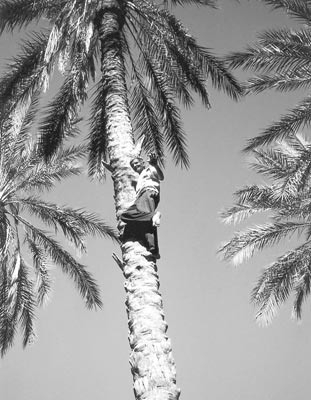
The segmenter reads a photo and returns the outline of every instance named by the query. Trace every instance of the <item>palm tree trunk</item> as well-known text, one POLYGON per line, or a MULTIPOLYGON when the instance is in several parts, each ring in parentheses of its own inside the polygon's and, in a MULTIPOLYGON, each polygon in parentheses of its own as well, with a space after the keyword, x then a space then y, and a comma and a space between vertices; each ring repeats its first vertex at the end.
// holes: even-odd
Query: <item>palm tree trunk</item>
MULTIPOLYGON (((170 341, 166 335, 167 325, 164 319, 162 299, 159 290, 159 280, 155 261, 151 254, 138 242, 125 242, 121 247, 123 259, 122 268, 125 277, 126 303, 128 316, 129 334, 129 341, 131 349, 130 361, 134 384, 135 399, 156 400, 175 400, 179 398, 180 391, 176 386, 176 374, 170 341)), ((123 26, 124 11, 121 12, 119 3, 115 0, 104 0, 101 4, 101 10, 99 16, 99 31, 101 43, 102 73, 102 82, 106 89, 105 103, 107 119, 108 145, 108 150, 114 186, 116 213, 118 220, 121 212, 135 199, 135 194, 131 183, 132 171, 129 165, 134 149, 134 143, 127 101, 127 91, 125 77, 125 71, 121 37, 120 33, 123 26)))
POLYGON ((176 385, 176 373, 175 362, 173 358, 171 342, 166 334, 167 326, 164 316, 162 297, 159 291, 159 279, 155 262, 151 261, 145 248, 137 242, 128 242, 123 245, 124 275, 126 279, 125 288, 127 295, 126 303, 128 316, 129 334, 129 341, 131 349, 130 361, 134 382, 134 390, 136 399, 157 400, 174 400, 179 398, 180 392, 176 385))

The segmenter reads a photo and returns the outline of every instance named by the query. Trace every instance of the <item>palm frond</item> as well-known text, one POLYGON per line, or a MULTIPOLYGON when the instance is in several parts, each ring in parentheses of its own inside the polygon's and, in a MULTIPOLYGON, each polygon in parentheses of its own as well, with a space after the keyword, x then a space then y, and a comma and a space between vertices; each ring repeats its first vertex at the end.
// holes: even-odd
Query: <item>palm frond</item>
POLYGON ((262 185, 253 185, 249 186, 246 186, 238 190, 234 193, 234 195, 238 202, 246 204, 254 204, 257 202, 262 202, 264 203, 268 201, 270 202, 272 199, 272 194, 274 190, 274 186, 262 185))
POLYGON ((173 155, 175 163, 188 168, 189 166, 189 159, 186 148, 186 140, 181 121, 179 110, 174 103, 168 82, 167 82, 166 77, 157 67, 150 58, 148 54, 145 54, 140 60, 140 65, 150 80, 155 97, 154 99, 157 112, 161 117, 162 119, 164 134, 166 143, 169 150, 173 155))
POLYGON ((309 44, 311 43, 311 32, 307 29, 303 29, 294 32, 288 29, 283 28, 266 31, 261 34, 258 42, 253 46, 248 46, 245 51, 232 53, 225 58, 230 68, 236 68, 241 67, 245 70, 251 69, 255 71, 267 72, 286 73, 290 74, 293 69, 299 70, 308 69, 309 59, 311 52, 309 44))
POLYGON ((7 250, 9 246, 10 242, 11 230, 10 223, 6 215, 5 214, 4 210, 1 210, 0 213, 0 262, 3 257, 7 254, 7 250))
POLYGON ((90 123, 90 130, 88 138, 89 146, 88 168, 90 176, 96 176, 101 180, 105 175, 105 171, 102 163, 108 159, 107 154, 108 137, 107 136, 107 117, 105 105, 105 100, 107 93, 107 89, 101 79, 96 86, 94 98, 92 104, 91 114, 89 119, 90 123))
POLYGON ((309 291, 308 286, 310 283, 310 275, 309 266, 311 257, 310 242, 307 242, 297 248, 286 253, 280 257, 264 271, 252 293, 252 300, 259 308, 256 317, 259 323, 264 324, 269 324, 275 315, 280 306, 288 299, 292 289, 296 292, 293 311, 297 318, 301 318, 301 309, 302 303, 309 291))
POLYGON ((257 94, 262 92, 268 89, 274 89, 278 91, 283 92, 291 91, 301 89, 308 89, 311 84, 311 76, 308 70, 305 67, 304 69, 291 71, 290 73, 278 74, 273 74, 273 76, 265 75, 256 76, 248 80, 246 87, 246 93, 250 93, 257 94))
POLYGON ((295 135, 286 142, 281 142, 279 146, 271 150, 254 150, 253 153, 255 156, 255 162, 250 165, 257 172, 263 175, 266 175, 273 179, 275 183, 273 193, 273 198, 282 200, 281 203, 277 203, 277 209, 279 209, 280 205, 284 206, 286 204, 294 201, 298 192, 304 189, 305 185, 309 182, 310 172, 310 149, 301 143, 301 142, 295 135), (287 143, 287 147, 285 147, 285 143, 287 143))
POLYGON ((295 107, 287 114, 281 117, 280 121, 274 123, 269 127, 265 129, 262 133, 248 141, 248 145, 243 150, 247 152, 256 148, 262 146, 269 144, 276 140, 280 140, 281 141, 289 136, 294 134, 298 132, 301 127, 308 126, 311 121, 311 98, 308 97, 295 107))
POLYGON ((40 130, 40 147, 46 160, 53 155, 61 145, 66 135, 71 133, 72 125, 77 118, 78 112, 78 108, 83 105, 87 97, 87 88, 91 71, 89 67, 93 65, 94 47, 90 53, 87 48, 86 37, 86 32, 80 29, 73 42, 70 42, 72 56, 71 57, 70 64, 66 73, 66 78, 57 95, 53 101, 46 107, 46 116, 41 125, 40 130))
MULTIPOLYGON (((179 6, 194 5, 192 4, 199 6, 208 6, 213 8, 217 8, 217 6, 218 0, 170 0, 170 3, 175 6, 179 6)), ((168 2, 168 0, 164 0, 167 2, 168 2)))
POLYGON ((234 100, 239 100, 244 94, 244 88, 238 81, 229 71, 227 67, 226 61, 218 58, 209 51, 204 49, 202 56, 199 58, 202 58, 202 66, 205 66, 208 76, 211 80, 213 87, 224 92, 234 100))
MULTIPOLYGON (((194 102, 193 98, 190 93, 191 88, 182 69, 182 67, 177 64, 175 59, 168 58, 168 49, 167 47, 159 35, 155 35, 154 30, 150 28, 150 23, 146 22, 142 17, 138 20, 134 17, 130 17, 134 19, 135 23, 127 23, 127 27, 130 32, 135 43, 140 50, 142 54, 149 53, 159 63, 160 67, 166 75, 169 80, 171 88, 180 102, 186 107, 192 106, 194 102), (140 30, 136 28, 135 24, 139 24, 140 30), (137 37, 141 37, 139 41, 137 37)), ((134 78, 138 74, 136 63, 133 59, 130 49, 128 47, 128 51, 132 66, 134 78)))
POLYGON ((288 176, 288 173, 296 169, 296 167, 294 164, 294 158, 289 156, 278 150, 278 147, 273 149, 260 150, 253 150, 254 160, 251 164, 252 169, 261 174, 266 176, 272 177, 276 180, 281 180, 288 176))
POLYGON ((310 181, 311 164, 310 157, 310 153, 307 151, 303 158, 301 155, 301 160, 299 164, 293 172, 289 172, 283 181, 283 183, 275 192, 275 197, 279 196, 287 202, 294 201, 297 197, 299 192, 303 190, 310 181))
POLYGON ((152 98, 146 86, 140 73, 136 66, 136 62, 133 58, 129 48, 128 47, 128 52, 132 67, 133 72, 132 79, 135 83, 135 85, 131 91, 130 109, 132 116, 132 122, 134 126, 134 131, 137 132, 138 137, 145 137, 143 144, 144 150, 148 153, 155 153, 160 161, 161 163, 164 158, 164 142, 162 133, 159 124, 159 118, 155 111, 152 98))
POLYGON ((46 15, 48 10, 51 9, 51 11, 56 8, 60 9, 61 3, 65 4, 65 1, 51 2, 48 0, 40 0, 40 2, 36 2, 35 5, 33 0, 2 0, 0 7, 0 34, 6 29, 12 32, 16 27, 21 28, 25 27, 33 21, 37 22, 42 16, 46 15))
MULTIPOLYGON (((304 221, 310 221, 311 210, 310 189, 309 184, 307 189, 299 191, 296 197, 286 204, 284 204, 282 208, 279 209, 277 215, 274 217, 280 220, 290 220, 294 219, 304 221)), ((311 233, 310 229, 308 227, 306 234, 307 240, 309 240, 311 233)))
POLYGON ((271 246, 277 243, 282 239, 289 235, 293 235, 295 233, 301 234, 311 224, 303 222, 275 222, 263 225, 259 225, 253 228, 249 228, 243 231, 235 233, 232 239, 221 247, 218 252, 222 254, 224 260, 232 261, 234 265, 237 265, 252 257, 254 253, 267 247, 267 246, 271 246))
MULTIPOLYGON (((151 29, 149 24, 142 19, 142 23, 140 25, 140 31, 139 33, 134 25, 133 28, 133 33, 129 25, 128 27, 137 46, 141 51, 142 53, 146 52, 151 54, 157 61, 169 80, 172 89, 178 99, 185 107, 189 108, 194 104, 194 100, 190 92, 191 88, 191 84, 187 80, 183 70, 182 66, 177 64, 176 60, 168 59, 168 50, 160 36, 154 35, 154 30, 151 29), (137 35, 142 36, 142 40, 138 42, 137 35)), ((135 62, 132 62, 132 68, 135 74, 134 68, 137 70, 135 62)))
POLYGON ((279 9, 283 9, 290 15, 296 18, 300 21, 304 23, 311 24, 311 4, 309 0, 262 0, 267 4, 272 6, 272 8, 276 10, 279 9))
POLYGON ((0 319, 1 319, 0 340, 1 355, 3 356, 6 352, 13 344, 18 325, 20 324, 23 332, 23 342, 25 346, 33 341, 35 337, 34 326, 34 312, 36 305, 33 290, 33 285, 28 276, 27 268, 26 264, 20 254, 18 248, 15 252, 11 266, 5 262, 2 266, 2 274, 1 278, 4 278, 5 287, 1 288, 3 296, 3 304, 1 304, 0 319))
MULTIPOLYGON (((191 89, 199 95, 204 106, 210 108, 209 98, 205 84, 206 77, 195 63, 193 56, 188 53, 186 48, 179 46, 171 36, 172 35, 165 35, 162 26, 158 27, 158 31, 162 31, 162 37, 158 38, 154 33, 154 26, 152 30, 149 23, 142 20, 140 26, 142 35, 141 40, 143 53, 146 54, 151 55, 153 59, 162 59, 161 68, 164 72, 171 66, 170 71, 174 75, 167 74, 167 79, 170 84, 171 82, 171 77, 179 79, 174 85, 170 85, 172 89, 177 89, 179 95, 183 100, 187 93, 185 90, 181 91, 182 78, 191 89)), ((186 96, 186 102, 188 99, 186 96)))
POLYGON ((0 299, 1 297, 0 306, 0 350, 2 357, 13 343, 16 330, 15 324, 12 321, 11 313, 8 301, 9 296, 10 280, 9 274, 8 261, 7 257, 2 257, 1 261, 0 278, 0 299))
POLYGON ((311 274, 309 265, 304 265, 304 268, 301 268, 296 279, 297 283, 296 282, 294 290, 295 292, 295 296, 293 308, 293 314, 297 319, 301 319, 302 313, 302 306, 307 297, 310 295, 311 285, 311 274))
POLYGON ((292 135, 272 148, 265 150, 253 150, 257 166, 256 171, 269 177, 273 182, 262 186, 256 185, 243 188, 235 193, 237 200, 236 204, 224 213, 224 218, 231 222, 239 221, 257 212, 264 211, 270 211, 271 223, 250 228, 234 234, 233 238, 221 247, 220 252, 225 260, 231 260, 236 264, 248 259, 257 251, 278 243, 282 239, 287 237, 291 238, 293 234, 304 235, 304 243, 298 247, 277 258, 262 274, 252 294, 252 301, 259 307, 256 317, 261 324, 269 324, 279 308, 289 297, 292 291, 295 295, 293 313, 297 318, 301 318, 302 304, 310 293, 311 275, 310 271, 311 251, 310 243, 311 233, 310 217, 311 205, 310 199, 311 191, 311 164, 310 160, 311 144, 301 135, 292 135))
POLYGON ((281 257, 264 271, 252 292, 252 301, 259 307, 256 316, 257 321, 262 325, 266 325, 270 323, 277 312, 281 304, 287 300, 293 288, 296 273, 299 268, 300 256, 300 251, 296 250, 287 253, 281 257))
MULTIPOLYGON (((197 44, 195 39, 190 35, 188 31, 177 18, 166 10, 160 10, 149 5, 148 8, 145 4, 147 12, 144 13, 137 9, 142 19, 146 19, 147 24, 152 22, 153 29, 157 27, 156 34, 161 37, 161 42, 165 45, 168 58, 166 62, 170 62, 170 58, 174 61, 174 65, 181 70, 190 86, 194 91, 200 94, 204 103, 209 104, 207 96, 201 85, 202 81, 199 77, 200 72, 203 78, 210 78, 213 86, 219 90, 222 90, 231 97, 236 100, 244 93, 238 82, 228 70, 224 61, 216 57, 207 49, 197 44)), ((148 36, 153 38, 154 44, 157 41, 155 32, 149 29, 148 36)), ((149 25, 145 25, 146 30, 149 25)))
POLYGON ((30 151, 31 151, 32 133, 31 129, 38 111, 39 97, 39 93, 37 92, 31 96, 26 104, 17 104, 14 109, 12 109, 10 114, 4 123, 0 141, 0 145, 2 156, 5 161, 2 171, 4 174, 6 169, 10 170, 9 179, 12 180, 14 175, 21 177, 21 171, 25 166, 20 159, 27 159, 30 151), (13 170, 13 165, 15 169, 15 174, 11 173, 13 170))
POLYGON ((47 190, 53 187, 54 184, 66 178, 77 175, 81 172, 81 168, 76 161, 85 155, 86 148, 83 144, 79 146, 74 146, 64 149, 63 149, 53 156, 47 163, 42 161, 40 154, 35 147, 32 156, 28 158, 27 163, 25 163, 25 170, 20 170, 19 173, 25 177, 17 184, 15 190, 22 190, 26 191, 35 190, 47 190))
MULTIPOLYGON (((49 264, 56 264, 73 280, 89 308, 101 306, 98 287, 84 265, 80 263, 51 236, 28 221, 22 214, 27 213, 40 218, 44 225, 54 228, 54 233, 62 232, 74 244, 75 248, 85 251, 84 238, 88 235, 108 237, 118 242, 117 233, 96 215, 81 209, 73 209, 41 200, 34 192, 38 190, 49 190, 57 181, 81 171, 76 162, 85 154, 87 147, 83 145, 60 149, 44 163, 36 144, 28 143, 36 116, 38 98, 34 95, 31 102, 14 104, 9 113, 0 115, 1 128, 0 143, 0 198, 1 202, 0 217, 0 351, 3 356, 12 345, 19 326, 22 330, 24 346, 32 343, 35 337, 34 321, 36 307, 47 301, 52 282, 49 272, 49 264), (36 283, 31 280, 30 267, 35 271, 36 283), (32 191, 31 196, 26 196, 28 191, 32 191)), ((77 122, 73 121, 74 130, 77 122)))
POLYGON ((278 210, 280 206, 280 202, 275 198, 274 194, 275 188, 265 185, 251 185, 243 188, 235 192, 234 195, 236 199, 234 206, 226 209, 221 212, 220 215, 222 222, 227 223, 231 223, 235 224, 243 221, 248 218, 257 213, 273 210, 278 210))
POLYGON ((53 101, 51 102, 46 110, 47 115, 41 124, 40 129, 39 150, 44 156, 47 161, 58 149, 62 144, 65 137, 71 131, 72 123, 77 117, 77 109, 79 104, 79 100, 76 95, 74 84, 76 80, 73 74, 67 78, 59 93, 53 101))
POLYGON ((52 226, 56 233, 59 226, 61 229, 64 235, 72 240, 76 247, 86 250, 84 245, 83 238, 87 235, 105 237, 109 237, 114 240, 117 240, 117 235, 116 231, 101 220, 96 214, 87 212, 84 210, 79 210, 68 207, 61 207, 53 203, 46 202, 33 197, 26 198, 20 198, 19 201, 22 207, 32 214, 37 216, 39 218, 48 226, 52 226))
POLYGON ((6 116, 10 114, 11 108, 6 106, 11 104, 14 108, 16 102, 22 102, 30 98, 40 84, 42 69, 40 65, 43 59, 43 53, 48 41, 48 35, 41 32, 40 34, 34 33, 29 40, 24 41, 20 54, 14 57, 12 62, 6 67, 4 75, 0 83, 1 107, 3 111, 3 105, 8 108, 6 116))
POLYGON ((178 41, 180 46, 187 55, 188 53, 188 64, 190 60, 195 63, 198 69, 205 73, 208 79, 211 79, 212 84, 216 89, 224 91, 228 95, 235 100, 239 99, 243 94, 243 90, 238 82, 228 70, 225 62, 212 54, 210 50, 198 45, 195 40, 173 14, 161 12, 161 14, 166 19, 167 25, 174 36, 178 41))
POLYGON ((140 137, 144 135, 146 139, 145 141, 144 148, 147 153, 155 153, 160 161, 160 162, 164 159, 163 136, 158 123, 158 119, 154 112, 154 108, 146 88, 141 81, 136 79, 136 84, 131 95, 131 104, 133 119, 135 130, 140 137))
MULTIPOLYGON (((250 217, 256 213, 268 210, 266 209, 267 208, 251 205, 237 204, 232 207, 223 210, 220 214, 221 221, 227 224, 231 223, 236 224, 241 222, 250 217)), ((269 210, 270 208, 267 209, 269 210)))
POLYGON ((41 230, 32 225, 32 224, 20 216, 15 216, 15 218, 23 224, 27 230, 28 234, 37 245, 42 246, 48 255, 55 264, 61 267, 63 272, 68 275, 74 280, 81 295, 84 299, 88 308, 101 307, 102 304, 100 299, 99 290, 96 283, 87 270, 85 266, 79 263, 65 250, 60 246, 58 242, 41 230))
POLYGON ((18 139, 18 147, 25 145, 29 141, 31 141, 31 130, 34 124, 38 111, 39 105, 40 95, 39 91, 33 93, 29 106, 26 111, 25 116, 23 119, 21 127, 19 132, 18 139))
POLYGON ((21 307, 19 321, 22 329, 23 337, 23 345, 25 348, 28 344, 32 344, 36 337, 34 322, 35 318, 35 310, 37 303, 34 294, 34 290, 33 283, 29 278, 26 264, 22 258, 21 261, 21 265, 19 277, 19 287, 21 307))
POLYGON ((42 305, 46 303, 49 298, 49 294, 51 290, 51 279, 49 274, 49 270, 47 264, 48 260, 45 251, 41 248, 30 238, 26 233, 25 240, 32 255, 33 260, 33 264, 37 280, 36 281, 35 289, 37 293, 37 299, 38 305, 42 305))
POLYGON ((26 191, 35 190, 41 191, 50 189, 54 186, 56 182, 60 182, 64 179, 81 174, 81 167, 74 165, 71 166, 67 167, 52 168, 39 169, 35 174, 31 174, 22 182, 20 182, 16 188, 18 190, 22 189, 26 191))

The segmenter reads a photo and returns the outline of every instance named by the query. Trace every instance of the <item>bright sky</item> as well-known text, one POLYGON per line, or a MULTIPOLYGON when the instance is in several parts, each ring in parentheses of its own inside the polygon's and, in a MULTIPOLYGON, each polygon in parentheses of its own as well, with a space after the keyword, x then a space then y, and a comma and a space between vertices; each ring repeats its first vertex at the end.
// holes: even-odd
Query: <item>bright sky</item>
MULTIPOLYGON (((192 110, 183 113, 186 131, 189 135, 189 147, 192 165, 191 171, 181 171, 168 163, 161 193, 160 209, 163 216, 159 236, 161 259, 158 264, 167 323, 177 366, 177 382, 182 391, 182 399, 245 400, 309 400, 309 389, 311 361, 307 355, 311 342, 311 317, 305 305, 302 324, 290 319, 290 305, 283 308, 269 328, 260 328, 254 321, 255 310, 249 301, 250 293, 262 268, 278 254, 277 250, 267 252, 238 268, 226 265, 217 258, 216 251, 221 242, 229 238, 234 228, 221 225, 217 214, 222 208, 231 204, 232 192, 244 184, 254 182, 255 176, 247 169, 245 157, 240 152, 248 138, 252 137, 296 103, 303 94, 276 94, 271 92, 236 103, 211 89, 212 110, 206 111, 199 104, 192 110)), ((38 342, 24 351, 19 340, 0 363, 0 398, 4 400, 72 400, 133 399, 132 382, 128 361, 127 322, 124 301, 123 276, 111 257, 111 253, 118 250, 111 243, 98 240, 89 240, 89 256, 84 259, 97 279, 102 291, 104 308, 96 313, 87 311, 71 282, 56 270, 53 300, 41 311, 37 322, 38 342)), ((187 8, 177 13, 203 45, 214 49, 219 54, 234 50, 240 50, 263 29, 284 25, 295 26, 296 22, 291 21, 281 12, 270 12, 268 7, 255 0, 241 0, 240 4, 232 0, 223 0, 221 10, 215 11, 208 8, 187 8)), ((107 220, 114 224, 114 211, 110 179, 103 185, 88 182, 85 176, 67 182, 50 195, 49 199, 99 212, 107 220)), ((5 36, 0 40, 1 62, 14 50, 12 37, 5 36)))

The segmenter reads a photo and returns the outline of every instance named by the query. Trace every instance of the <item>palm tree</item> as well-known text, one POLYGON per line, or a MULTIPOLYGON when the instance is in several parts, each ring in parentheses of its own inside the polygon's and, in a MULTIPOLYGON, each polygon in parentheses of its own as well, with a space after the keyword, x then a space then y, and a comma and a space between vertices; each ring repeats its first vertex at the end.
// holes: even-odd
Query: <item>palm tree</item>
POLYGON ((252 150, 255 160, 252 166, 260 174, 269 178, 271 182, 260 185, 247 186, 235 192, 236 200, 234 206, 226 210, 222 214, 223 221, 229 223, 238 223, 255 214, 268 211, 270 221, 269 223, 252 227, 239 232, 235 233, 231 240, 224 244, 219 251, 225 260, 231 260, 234 264, 238 264, 250 258, 258 251, 278 243, 281 239, 290 238, 295 234, 304 238, 298 246, 282 255, 264 270, 252 293, 252 299, 259 308, 257 315, 258 322, 269 323, 276 313, 280 305, 286 301, 292 292, 294 293, 293 313, 297 318, 301 318, 302 304, 310 293, 311 285, 311 243, 310 239, 311 229, 311 143, 306 141, 302 136, 294 135, 268 150, 252 150))
MULTIPOLYGON (((87 88, 92 79, 95 83, 90 115, 90 131, 88 139, 90 175, 103 178, 105 166, 111 171, 114 186, 116 214, 118 221, 121 213, 134 199, 134 191, 131 185, 133 174, 129 163, 135 153, 135 139, 145 137, 144 151, 155 153, 163 164, 166 149, 172 154, 174 161, 185 167, 189 166, 185 136, 176 99, 186 106, 193 105, 192 89, 200 98, 205 106, 210 106, 206 83, 208 78, 212 85, 236 99, 242 94, 241 89, 222 61, 197 43, 184 26, 167 9, 167 1, 160 4, 154 1, 138 0, 41 0, 6 0, 0 4, 0 30, 25 27, 34 21, 40 21, 43 16, 51 22, 51 28, 47 31, 34 34, 24 45, 21 52, 10 67, 1 95, 3 99, 17 98, 24 102, 34 90, 47 88, 54 66, 58 65, 64 76, 64 81, 56 96, 47 107, 40 129, 40 150, 48 161, 61 144, 77 115, 80 107, 86 102, 88 95, 87 88)), ((155 258, 137 241, 125 241, 121 246, 123 261, 114 256, 124 274, 127 297, 126 301, 129 324, 130 361, 134 382, 135 395, 137 399, 178 399, 180 392, 176 385, 176 374, 170 341, 167 336, 155 258)), ((193 0, 192 4, 215 6, 216 0, 193 0)), ((186 0, 173 0, 170 4, 187 4, 186 0)))
POLYGON ((51 287, 50 268, 51 263, 60 267, 74 281, 88 308, 101 307, 101 302, 98 287, 85 266, 79 263, 54 237, 60 230, 80 253, 86 250, 84 240, 86 235, 116 238, 114 230, 110 228, 94 214, 81 210, 55 204, 42 199, 39 193, 49 190, 59 181, 71 176, 79 174, 81 169, 77 164, 77 160, 86 153, 82 146, 61 149, 46 163, 44 163, 36 145, 31 142, 31 126, 36 113, 37 98, 34 98, 29 107, 16 109, 8 114, 2 114, 0 120, 0 299, 0 351, 2 356, 13 343, 16 331, 19 325, 22 327, 24 347, 35 339, 34 321, 36 308, 47 301, 51 287), (41 228, 42 224, 51 229, 54 235, 41 228), (41 221, 38 225, 33 222, 34 217, 41 221))
MULTIPOLYGON (((246 92, 256 94, 271 89, 282 92, 292 91, 299 89, 309 89, 311 85, 310 61, 311 47, 311 2, 307 0, 262 0, 274 9, 284 9, 290 16, 303 23, 299 31, 287 28, 269 30, 261 33, 258 42, 241 52, 234 52, 226 58, 231 68, 241 67, 245 70, 251 70, 258 74, 247 81, 246 92)), ((302 127, 309 126, 311 121, 311 99, 309 95, 278 120, 261 132, 261 134, 249 140, 246 151, 253 149, 259 146, 268 144, 273 141, 281 139, 298 132, 302 127)))

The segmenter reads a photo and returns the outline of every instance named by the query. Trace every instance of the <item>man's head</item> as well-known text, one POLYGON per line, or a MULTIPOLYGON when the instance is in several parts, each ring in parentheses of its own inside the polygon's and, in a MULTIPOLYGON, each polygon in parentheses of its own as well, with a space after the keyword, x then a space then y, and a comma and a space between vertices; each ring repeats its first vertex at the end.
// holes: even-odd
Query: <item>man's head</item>
POLYGON ((145 166, 144 164, 144 160, 140 157, 134 157, 130 162, 130 164, 133 170, 138 173, 142 172, 145 166))

